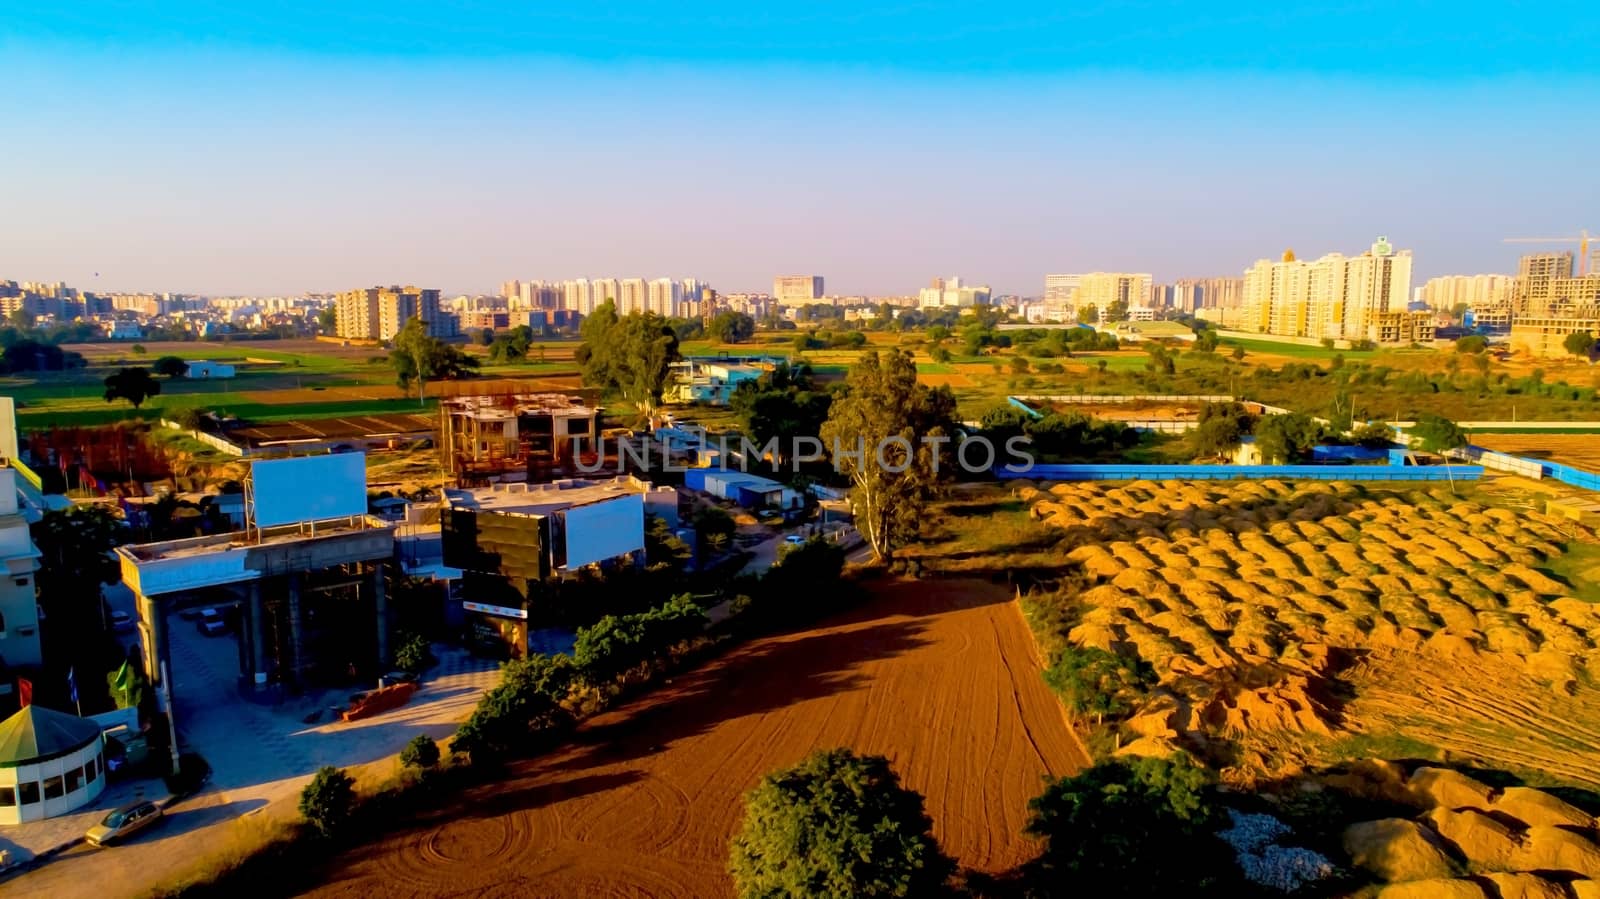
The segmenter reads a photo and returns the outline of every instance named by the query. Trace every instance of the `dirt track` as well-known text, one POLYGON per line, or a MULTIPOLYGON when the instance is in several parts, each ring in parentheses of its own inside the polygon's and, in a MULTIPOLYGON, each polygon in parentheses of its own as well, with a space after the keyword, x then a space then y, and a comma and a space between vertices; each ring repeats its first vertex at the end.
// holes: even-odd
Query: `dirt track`
POLYGON ((812 630, 754 642, 631 705, 586 723, 574 745, 382 841, 347 854, 320 875, 316 896, 718 896, 732 893, 725 867, 728 841, 742 813, 742 795, 767 771, 792 764, 814 748, 838 746, 887 755, 906 784, 924 795, 940 843, 964 865, 995 872, 1030 858, 1036 847, 1021 834, 1028 800, 1040 792, 1044 774, 1065 774, 1086 764, 1081 749, 1040 677, 1031 636, 1005 590, 980 581, 885 584, 867 607, 812 630))

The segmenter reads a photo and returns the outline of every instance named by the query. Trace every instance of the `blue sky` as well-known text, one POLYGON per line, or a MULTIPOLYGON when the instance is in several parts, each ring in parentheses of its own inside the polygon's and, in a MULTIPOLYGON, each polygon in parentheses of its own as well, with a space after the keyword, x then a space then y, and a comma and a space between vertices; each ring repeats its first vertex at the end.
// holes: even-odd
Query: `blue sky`
POLYGON ((1600 17, 1590 5, 1434 3, 1236 4, 896 4, 862 12, 852 4, 611 4, 602 12, 567 3, 510 11, 485 4, 231 4, 0 4, 0 275, 117 289, 282 293, 396 281, 482 291, 509 277, 700 276, 724 290, 763 289, 777 272, 821 272, 833 292, 908 293, 934 275, 959 274, 1008 292, 1039 293, 1046 271, 1149 270, 1159 278, 1231 274, 1290 245, 1302 255, 1360 251, 1379 233, 1416 252, 1418 274, 1511 270, 1518 250, 1500 238, 1600 229, 1600 17))

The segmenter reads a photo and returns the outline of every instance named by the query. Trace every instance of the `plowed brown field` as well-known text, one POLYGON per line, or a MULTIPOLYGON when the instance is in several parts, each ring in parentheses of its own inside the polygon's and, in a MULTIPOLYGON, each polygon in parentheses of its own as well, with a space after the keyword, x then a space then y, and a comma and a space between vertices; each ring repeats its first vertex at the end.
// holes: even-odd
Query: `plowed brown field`
POLYGON ((733 892, 725 867, 729 841, 742 815, 742 795, 768 771, 793 764, 814 748, 841 746, 887 756, 905 784, 923 794, 940 844, 966 867, 1000 871, 1032 857, 1036 846, 1021 834, 1028 800, 1040 792, 1045 774, 1068 774, 1088 763, 1056 700, 1043 683, 1032 639, 1008 592, 984 581, 885 583, 867 606, 811 630, 754 641, 638 701, 586 722, 570 748, 520 767, 508 780, 481 788, 380 842, 347 853, 320 875, 315 897, 544 896, 722 896, 733 892))

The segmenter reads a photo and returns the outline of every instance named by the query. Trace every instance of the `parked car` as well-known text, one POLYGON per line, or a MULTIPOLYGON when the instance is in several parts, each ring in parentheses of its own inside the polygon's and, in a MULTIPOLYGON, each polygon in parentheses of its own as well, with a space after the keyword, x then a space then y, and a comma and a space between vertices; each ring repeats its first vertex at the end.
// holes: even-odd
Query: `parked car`
POLYGON ((229 633, 229 624, 216 609, 208 608, 203 610, 197 623, 197 628, 200 633, 207 636, 215 636, 229 633))
POLYGON ((794 545, 804 544, 807 540, 806 537, 796 534, 786 535, 784 539, 786 543, 794 545))
POLYGON ((127 612, 116 610, 111 612, 110 619, 113 632, 118 633, 133 633, 136 629, 136 625, 134 619, 127 612))
POLYGON ((133 834, 153 825, 163 817, 163 809, 151 801, 142 801, 120 808, 110 813, 86 833, 85 838, 90 844, 100 847, 124 840, 133 834))

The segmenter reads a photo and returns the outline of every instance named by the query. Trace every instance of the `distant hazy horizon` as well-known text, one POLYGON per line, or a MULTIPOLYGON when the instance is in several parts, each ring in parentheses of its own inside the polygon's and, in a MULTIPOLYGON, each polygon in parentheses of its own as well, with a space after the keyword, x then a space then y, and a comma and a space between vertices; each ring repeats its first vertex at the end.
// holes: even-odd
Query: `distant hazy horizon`
POLYGON ((139 12, 114 3, 7 12, 1 23, 0 278, 67 282, 85 289, 288 295, 394 282, 489 294, 508 278, 699 277, 724 292, 767 291, 775 274, 823 274, 829 294, 908 295, 935 276, 957 275, 1004 293, 1039 295, 1047 272, 1150 271, 1158 281, 1240 274, 1257 259, 1361 252, 1380 234, 1415 254, 1415 285, 1435 275, 1514 271, 1517 255, 1537 248, 1501 240, 1600 231, 1600 18, 1582 3, 1518 12, 1464 3, 1347 3, 1334 13, 1287 4, 1258 15, 1231 5, 1201 14, 1191 4, 1149 3, 1072 10, 923 3, 881 13, 826 2, 774 13, 731 4, 663 14, 640 4, 609 4, 606 10, 475 11, 400 2, 325 11, 311 4, 236 14, 178 2, 139 12))

